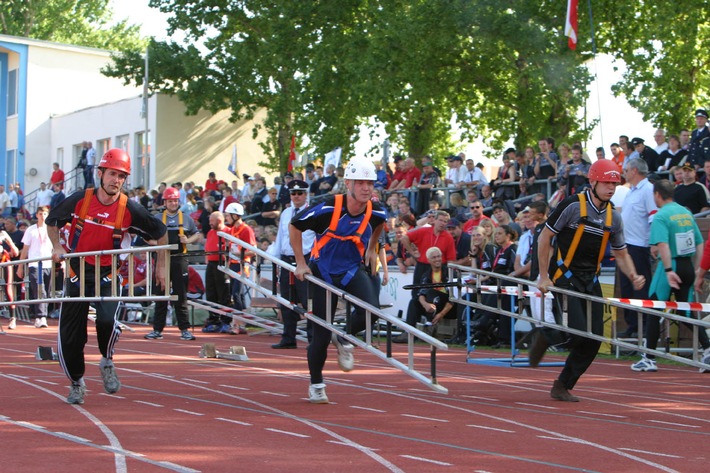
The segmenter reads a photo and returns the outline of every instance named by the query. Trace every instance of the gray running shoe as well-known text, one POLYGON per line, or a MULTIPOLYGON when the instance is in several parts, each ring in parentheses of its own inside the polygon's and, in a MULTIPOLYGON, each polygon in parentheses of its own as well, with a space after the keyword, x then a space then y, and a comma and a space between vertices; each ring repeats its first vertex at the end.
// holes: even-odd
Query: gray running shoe
POLYGON ((121 384, 118 378, 113 364, 110 364, 101 368, 100 369, 103 380, 104 386, 106 393, 111 394, 118 392, 120 390, 121 384))
POLYGON ((72 384, 70 388, 70 392, 67 398, 67 403, 80 405, 84 404, 85 388, 84 384, 72 384))
POLYGON ((182 340, 186 340, 191 341, 189 340, 194 340, 197 338, 188 330, 182 330, 181 333, 180 339, 182 340))
POLYGON ((144 336, 145 339, 163 339, 163 336, 161 332, 157 331, 154 330, 144 336))

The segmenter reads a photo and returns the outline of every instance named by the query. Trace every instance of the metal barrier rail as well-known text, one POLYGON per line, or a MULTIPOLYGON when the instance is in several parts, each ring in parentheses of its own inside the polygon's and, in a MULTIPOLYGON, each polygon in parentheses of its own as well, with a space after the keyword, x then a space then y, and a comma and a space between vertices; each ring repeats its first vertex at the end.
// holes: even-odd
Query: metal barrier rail
MULTIPOLYGON (((351 343, 365 350, 440 393, 447 394, 449 390, 438 383, 436 373, 436 353, 438 349, 447 350, 448 346, 439 340, 407 324, 406 321, 390 315, 375 307, 311 275, 306 275, 306 280, 321 287, 329 294, 333 294, 351 304, 365 310, 366 317, 365 342, 355 336, 344 333, 334 326, 331 317, 331 297, 326 297, 326 320, 321 319, 308 310, 280 296, 276 291, 276 283, 270 289, 263 287, 256 281, 235 272, 224 266, 219 266, 219 269, 258 293, 300 313, 310 320, 345 338, 351 343), (430 345, 431 352, 430 361, 430 378, 416 370, 414 364, 414 337, 430 345), (392 357, 391 336, 392 325, 407 333, 408 339, 406 364, 392 357), (387 330, 386 353, 372 345, 373 316, 387 322, 387 330)), ((224 232, 218 232, 219 237, 246 250, 271 263, 274 269, 273 274, 276 275, 278 266, 291 272, 295 272, 295 267, 255 247, 224 232)), ((232 259, 242 261, 241 255, 230 252, 228 256, 232 259)))
MULTIPOLYGON (((165 283, 168 288, 170 284, 170 250, 176 250, 178 245, 162 245, 113 250, 105 250, 94 252, 66 253, 61 264, 64 274, 64 287, 70 283, 67 269, 72 259, 79 259, 80 296, 72 298, 77 301, 94 302, 138 302, 171 301, 177 300, 177 296, 167 295, 153 295, 153 271, 152 264, 147 264, 146 268, 146 296, 134 296, 134 289, 135 263, 132 257, 127 259, 128 268, 127 295, 122 297, 118 284, 119 278, 114 276, 118 270, 118 259, 124 255, 132 255, 138 253, 146 253, 148 262, 154 252, 159 257, 165 257, 165 283), (111 295, 86 297, 85 292, 85 280, 87 260, 92 259, 96 265, 102 256, 111 256, 112 267, 116 268, 111 275, 111 295)), ((0 263, 0 269, 9 268, 13 269, 19 265, 23 266, 23 279, 4 284, 2 288, 3 292, 3 299, 7 299, 7 290, 12 291, 22 284, 26 284, 25 299, 0 301, 0 307, 18 305, 27 305, 47 303, 62 303, 66 298, 64 293, 57 290, 57 274, 54 261, 50 258, 36 258, 0 263), (50 269, 50 294, 30 300, 29 281, 29 263, 45 263, 50 269)), ((96 272, 94 276, 94 287, 99 287, 101 283, 100 273, 96 272)), ((44 285, 38 282, 37 286, 40 295, 44 295, 44 285)), ((12 293, 12 299, 16 299, 12 293)))
MULTIPOLYGON (((562 317, 562 324, 547 322, 523 314, 523 300, 528 297, 517 298, 517 312, 509 312, 501 308, 501 297, 511 297, 507 290, 501 288, 498 292, 497 307, 491 307, 480 302, 483 285, 477 276, 475 282, 469 283, 462 282, 462 274, 495 277, 498 281, 497 287, 503 287, 502 281, 506 281, 505 286, 516 286, 519 293, 526 291, 529 285, 536 292, 535 282, 454 264, 449 264, 451 280, 460 281, 451 285, 458 289, 458 297, 451 298, 455 302, 471 308, 485 310, 492 313, 527 321, 533 325, 553 328, 560 331, 592 339, 628 350, 649 354, 698 368, 710 369, 710 365, 705 364, 695 360, 699 351, 697 339, 698 331, 710 328, 710 323, 694 318, 681 316, 653 309, 640 307, 604 298, 559 288, 552 286, 549 291, 556 298, 561 297, 562 317), (651 350, 644 346, 642 313, 655 317, 661 317, 671 321, 693 324, 693 359, 677 356, 664 349, 651 350), (624 339, 617 338, 614 332, 610 338, 592 333, 591 306, 594 302, 625 309, 638 311, 639 326, 636 344, 629 343, 624 339), (573 296, 586 301, 587 307, 587 330, 583 331, 567 327, 567 296, 573 296), (463 295, 465 289, 472 289, 479 300, 475 302, 466 300, 463 295)), ((540 314, 544 314, 544 297, 539 297, 541 309, 540 314)))

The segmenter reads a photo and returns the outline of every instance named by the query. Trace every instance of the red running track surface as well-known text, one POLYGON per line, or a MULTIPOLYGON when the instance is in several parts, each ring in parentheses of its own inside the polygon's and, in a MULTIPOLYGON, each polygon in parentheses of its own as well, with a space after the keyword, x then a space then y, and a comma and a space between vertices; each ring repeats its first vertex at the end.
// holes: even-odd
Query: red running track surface
MULTIPOLYGON (((115 395, 104 394, 97 366, 100 358, 92 332, 87 347, 87 398, 83 407, 65 404, 69 384, 57 362, 35 361, 36 346, 56 346, 56 321, 47 330, 24 324, 0 337, 0 454, 3 472, 95 472, 228 471, 265 472, 518 472, 585 471, 600 472, 707 471, 710 458, 710 377, 690 368, 662 365, 657 373, 631 373, 628 362, 597 360, 575 389, 580 403, 563 403, 549 398, 549 389, 560 368, 514 368, 467 364, 461 348, 438 354, 439 381, 451 391, 442 396, 359 349, 356 353, 356 370, 347 374, 338 370, 333 347, 325 369, 329 405, 311 405, 306 400, 308 376, 304 344, 296 350, 271 350, 278 337, 196 333, 197 341, 180 341, 178 329, 168 328, 162 341, 143 340, 147 326, 122 335, 114 362, 124 387, 115 395), (232 344, 245 346, 250 360, 241 362, 198 358, 199 347, 209 341, 225 352, 232 344)), ((419 346, 420 369, 427 370, 428 350, 419 346)), ((501 356, 505 354, 477 350, 476 356, 501 356)), ((545 361, 563 358, 550 355, 545 361)))

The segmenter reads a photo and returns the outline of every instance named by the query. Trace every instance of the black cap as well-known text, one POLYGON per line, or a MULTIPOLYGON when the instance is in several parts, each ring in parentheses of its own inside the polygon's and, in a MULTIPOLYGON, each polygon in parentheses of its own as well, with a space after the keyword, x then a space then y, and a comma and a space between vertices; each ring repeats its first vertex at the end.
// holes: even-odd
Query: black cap
POLYGON ((285 178, 289 177, 287 178, 292 178, 294 177, 292 172, 286 172, 283 177, 285 178))
POLYGON ((455 218, 451 218, 447 223, 446 228, 456 228, 460 226, 460 222, 455 218))
POLYGON ((704 109, 697 109, 695 113, 695 115, 696 117, 701 116, 707 118, 705 119, 709 118, 708 112, 704 109))
POLYGON ((309 187, 307 183, 306 182, 302 180, 295 179, 291 181, 286 185, 289 191, 307 191, 309 187))
POLYGON ((632 145, 635 146, 639 145, 644 143, 644 140, 642 138, 636 137, 631 140, 632 145))

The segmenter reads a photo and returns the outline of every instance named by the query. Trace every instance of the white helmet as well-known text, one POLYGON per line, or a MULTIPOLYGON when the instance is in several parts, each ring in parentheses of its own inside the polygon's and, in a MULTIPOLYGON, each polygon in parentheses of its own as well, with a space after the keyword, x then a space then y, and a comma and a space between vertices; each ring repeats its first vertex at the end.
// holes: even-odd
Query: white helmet
POLYGON ((239 216, 243 216, 244 214, 244 208, 240 203, 236 203, 234 202, 229 204, 225 210, 225 213, 234 214, 238 215, 239 216))
POLYGON ((346 166, 344 178, 352 180, 362 180, 375 181, 377 178, 376 174, 377 172, 374 164, 370 160, 362 158, 353 158, 346 166))

